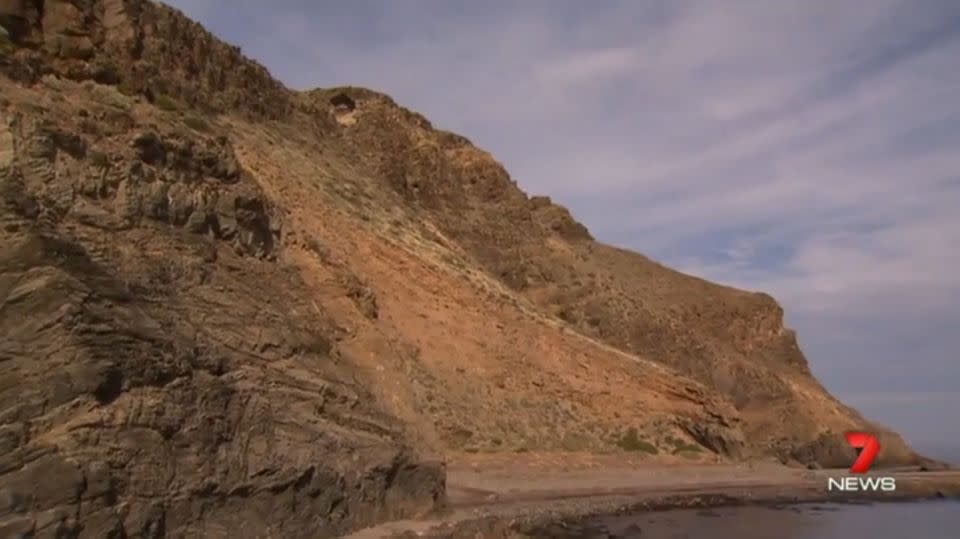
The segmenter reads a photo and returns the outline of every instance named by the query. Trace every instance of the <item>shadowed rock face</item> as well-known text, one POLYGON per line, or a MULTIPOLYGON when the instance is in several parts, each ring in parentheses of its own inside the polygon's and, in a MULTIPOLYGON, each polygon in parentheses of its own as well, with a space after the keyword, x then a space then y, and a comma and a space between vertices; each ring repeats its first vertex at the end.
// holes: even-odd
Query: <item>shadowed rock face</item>
MULTIPOLYGON (((436 509, 444 499, 444 469, 434 455, 526 452, 628 452, 648 458, 721 459, 762 456, 833 466, 853 454, 839 442, 844 429, 878 429, 834 399, 814 379, 780 308, 770 296, 723 287, 672 271, 644 257, 597 243, 583 225, 546 197, 527 197, 498 163, 463 137, 434 129, 425 118, 368 89, 344 88, 297 93, 287 90, 264 70, 172 9, 141 0, 0 0, 0 200, 0 536, 322 536, 436 509)), ((897 435, 883 432, 881 463, 902 464, 919 460, 897 435)))

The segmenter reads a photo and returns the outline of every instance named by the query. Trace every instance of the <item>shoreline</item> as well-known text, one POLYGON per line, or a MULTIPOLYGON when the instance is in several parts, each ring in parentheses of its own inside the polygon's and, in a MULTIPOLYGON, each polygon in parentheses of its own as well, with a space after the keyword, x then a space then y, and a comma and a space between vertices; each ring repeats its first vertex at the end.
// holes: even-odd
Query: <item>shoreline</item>
POLYGON ((433 539, 537 537, 536 530, 550 529, 552 535, 568 529, 575 538, 579 522, 597 518, 674 510, 758 506, 776 508, 813 503, 840 504, 867 504, 945 499, 960 499, 960 471, 877 471, 871 476, 892 476, 897 478, 897 490, 893 492, 872 492, 840 493, 826 491, 827 477, 847 476, 847 470, 799 470, 777 465, 719 465, 551 471, 453 469, 448 474, 448 508, 444 513, 417 520, 389 522, 348 535, 350 539, 429 537, 433 539))
MULTIPOLYGON (((850 495, 839 496, 823 492, 797 493, 786 493, 787 489, 772 487, 781 493, 753 488, 740 491, 719 491, 643 497, 612 507, 603 503, 593 507, 588 506, 582 511, 573 510, 561 516, 531 515, 530 519, 516 518, 504 531, 518 532, 520 536, 541 537, 546 536, 536 531, 546 529, 566 529, 570 537, 579 537, 579 524, 585 521, 601 518, 697 509, 701 510, 746 507, 759 507, 773 509, 787 509, 807 505, 875 505, 879 504, 933 501, 948 499, 960 500, 960 487, 954 485, 948 493, 941 488, 914 490, 905 492, 850 495)), ((481 520, 465 521, 454 527, 441 526, 422 536, 440 538, 471 537, 483 527, 487 527, 493 537, 508 537, 508 533, 499 533, 503 528, 502 516, 483 522, 481 520)), ((550 536, 563 537, 552 532, 550 536)))

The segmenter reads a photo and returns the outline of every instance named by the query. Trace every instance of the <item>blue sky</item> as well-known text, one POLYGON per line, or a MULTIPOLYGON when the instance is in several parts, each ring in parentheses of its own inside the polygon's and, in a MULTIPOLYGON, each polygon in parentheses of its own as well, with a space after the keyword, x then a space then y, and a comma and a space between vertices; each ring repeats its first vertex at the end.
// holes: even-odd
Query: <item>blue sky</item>
POLYGON ((828 388, 872 418, 898 429, 923 449, 960 444, 960 367, 960 27, 960 1, 856 0, 484 1, 177 0, 169 2, 268 67, 280 79, 295 89, 350 84, 382 90, 442 128, 461 133, 494 154, 529 194, 547 194, 570 208, 600 240, 638 250, 672 266, 727 284, 769 292, 781 301, 815 372, 828 388))

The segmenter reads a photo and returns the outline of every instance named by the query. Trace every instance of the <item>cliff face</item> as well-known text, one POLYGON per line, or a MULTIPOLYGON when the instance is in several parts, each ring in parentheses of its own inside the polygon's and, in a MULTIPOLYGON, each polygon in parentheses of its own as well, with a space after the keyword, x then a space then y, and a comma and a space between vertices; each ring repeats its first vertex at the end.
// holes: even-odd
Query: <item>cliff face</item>
POLYGON ((601 244, 563 208, 544 197, 527 197, 493 158, 463 138, 434 129, 424 118, 399 108, 388 97, 366 90, 345 88, 314 92, 307 97, 321 111, 323 102, 350 101, 350 110, 328 106, 328 113, 340 120, 341 129, 326 137, 339 154, 362 167, 365 177, 394 191, 403 207, 428 221, 446 245, 475 264, 545 317, 555 319, 592 340, 656 362, 702 385, 734 408, 747 454, 776 456, 780 459, 843 466, 850 457, 840 432, 858 427, 880 432, 886 442, 881 459, 890 462, 912 461, 915 457, 899 437, 867 421, 828 394, 813 377, 793 331, 783 326, 783 310, 770 295, 729 288, 671 270, 637 253, 601 244))
MULTIPOLYGON (((675 272, 640 255, 598 243, 567 211, 544 197, 527 197, 491 156, 375 92, 354 87, 292 93, 261 68, 172 9, 139 0, 0 0, 0 217, 0 535, 115 536, 216 535, 314 537, 436 509, 444 498, 443 458, 468 452, 628 452, 648 458, 734 459, 760 456, 846 466, 852 456, 839 433, 852 428, 875 428, 826 393, 813 377, 779 306, 767 295, 738 291, 675 272)), ((918 459, 898 437, 884 432, 882 461, 900 464, 918 459)))
POLYGON ((4 537, 18 533, 159 536, 184 533, 211 536, 242 523, 248 533, 290 535, 336 533, 385 518, 416 514, 443 500, 443 466, 420 461, 407 446, 401 425, 382 411, 349 364, 342 361, 333 345, 338 333, 329 315, 312 303, 297 270, 276 260, 282 234, 281 215, 235 158, 226 140, 143 125, 135 106, 124 110, 120 93, 107 105, 86 92, 104 91, 47 77, 38 89, 25 90, 4 84, 4 95, 14 101, 0 113, 0 175, 3 198, 0 239, 0 330, 4 336, 0 351, 0 441, 0 529, 4 537), (123 115, 120 128, 106 118, 123 115), (77 98, 78 106, 53 96, 77 98))
POLYGON ((72 80, 91 80, 116 86, 126 94, 142 94, 149 102, 160 96, 177 99, 191 106, 214 112, 240 112, 249 117, 279 119, 289 114, 291 94, 261 66, 245 58, 238 47, 230 46, 213 37, 197 23, 162 5, 142 0, 85 0, 67 1, 25 0, 0 0, 0 25, 6 28, 11 40, 20 46, 18 62, 6 62, 6 74, 22 82, 36 82, 44 73, 52 71, 72 80))

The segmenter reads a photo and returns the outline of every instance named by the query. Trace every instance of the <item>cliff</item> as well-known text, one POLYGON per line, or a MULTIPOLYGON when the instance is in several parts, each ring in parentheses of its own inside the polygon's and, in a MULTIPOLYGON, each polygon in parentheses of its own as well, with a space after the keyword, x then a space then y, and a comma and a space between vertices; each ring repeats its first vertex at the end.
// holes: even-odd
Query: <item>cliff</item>
MULTIPOLYGON (((875 427, 828 394, 813 377, 780 308, 770 296, 727 288, 673 271, 635 253, 601 244, 563 208, 544 197, 528 197, 491 156, 381 94, 357 87, 290 92, 265 70, 170 8, 140 0, 0 0, 0 194, 0 535, 150 537, 201 535, 317 537, 438 509, 445 498, 443 460, 467 453, 557 452, 568 453, 627 452, 656 460, 776 457, 785 462, 847 465, 852 454, 839 435, 846 429, 875 427)), ((884 433, 882 460, 887 464, 915 463, 919 458, 893 433, 884 433)))

